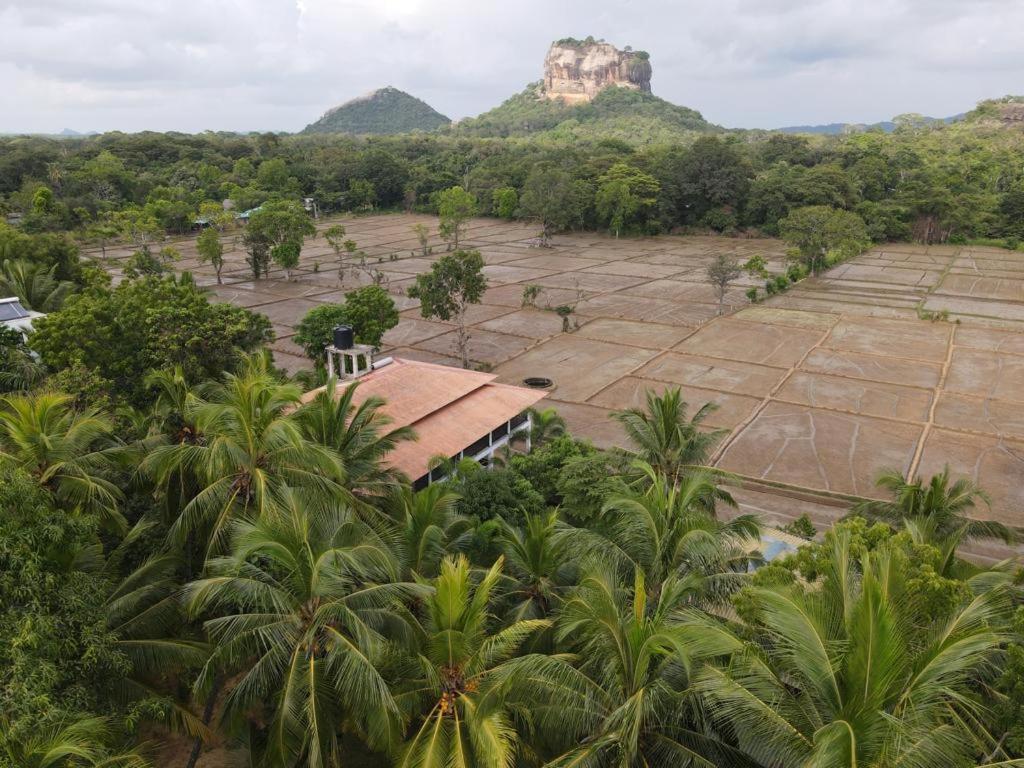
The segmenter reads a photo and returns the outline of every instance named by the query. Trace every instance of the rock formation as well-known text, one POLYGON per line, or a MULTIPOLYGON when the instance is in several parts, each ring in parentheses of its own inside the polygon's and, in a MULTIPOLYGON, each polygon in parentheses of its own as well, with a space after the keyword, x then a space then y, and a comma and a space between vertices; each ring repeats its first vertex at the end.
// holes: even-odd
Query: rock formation
POLYGON ((651 67, 648 54, 642 51, 619 50, 612 44, 587 38, 583 41, 568 39, 556 41, 551 46, 545 58, 544 69, 544 95, 550 99, 562 99, 568 103, 581 103, 590 101, 596 94, 609 85, 615 85, 650 93, 651 67))

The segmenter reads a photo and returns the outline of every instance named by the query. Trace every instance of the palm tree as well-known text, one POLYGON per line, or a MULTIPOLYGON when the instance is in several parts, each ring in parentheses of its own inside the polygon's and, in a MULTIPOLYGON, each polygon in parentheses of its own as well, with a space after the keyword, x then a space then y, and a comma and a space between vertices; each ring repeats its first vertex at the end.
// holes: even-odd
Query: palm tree
POLYGON ((541 409, 531 408, 527 410, 531 420, 530 440, 532 449, 538 447, 551 440, 566 433, 566 423, 563 417, 553 408, 541 409))
POLYGON ((547 620, 522 620, 497 630, 490 609, 501 574, 501 558, 475 584, 467 559, 462 556, 444 559, 440 573, 433 581, 434 590, 428 601, 411 678, 398 698, 405 709, 414 715, 413 730, 397 763, 402 768, 423 768, 442 765, 452 768, 504 768, 510 765, 520 744, 508 704, 509 690, 526 678, 544 681, 547 657, 536 655, 514 657, 518 648, 534 633, 550 625, 547 620))
MULTIPOLYGON (((739 650, 741 643, 709 619, 679 611, 694 586, 694 577, 669 576, 655 601, 649 601, 642 571, 636 570, 632 589, 625 588, 615 570, 606 567, 591 570, 565 605, 557 625, 557 637, 575 651, 579 670, 562 678, 563 701, 540 714, 560 731, 567 750, 547 766, 551 768, 645 766, 652 768, 743 766, 750 764, 739 753, 722 742, 705 721, 702 701, 691 692, 691 676, 703 661, 739 650)), ((543 702, 545 691, 538 691, 543 702)))
POLYGON ((736 506, 731 496, 717 485, 715 476, 706 471, 692 472, 675 484, 650 465, 637 461, 636 466, 645 482, 641 486, 609 498, 602 511, 607 517, 605 554, 619 553, 630 569, 637 568, 643 572, 653 598, 666 580, 682 573, 700 578, 705 598, 722 598, 745 579, 748 556, 743 547, 744 543, 760 540, 760 524, 756 516, 747 514, 738 515, 727 521, 719 520, 715 513, 716 501, 736 506))
POLYGON ((573 554, 574 547, 579 543, 578 539, 588 533, 567 526, 559 520, 557 511, 551 510, 541 514, 527 515, 522 529, 505 524, 500 536, 500 543, 512 584, 508 597, 512 602, 511 615, 515 620, 549 618, 560 603, 563 595, 571 583, 576 569, 573 554))
POLYGON ((228 374, 210 398, 190 397, 186 404, 184 417, 202 437, 200 441, 172 443, 156 447, 142 460, 141 469, 168 490, 184 474, 194 477, 198 492, 184 505, 170 532, 179 540, 202 530, 207 537, 207 558, 222 547, 231 520, 243 517, 257 517, 274 508, 282 500, 287 486, 314 489, 321 500, 352 498, 345 486, 345 474, 337 453, 306 438, 293 414, 301 395, 297 387, 278 383, 267 371, 265 359, 250 358, 239 374, 228 374))
POLYGON ((0 763, 21 768, 149 768, 150 764, 138 751, 120 752, 109 750, 106 745, 111 729, 108 721, 100 717, 86 717, 78 719, 55 720, 39 724, 31 733, 14 733, 5 715, 0 715, 0 763))
MULTIPOLYGON (((162 678, 201 668, 208 659, 209 650, 206 644, 178 635, 185 623, 180 597, 181 583, 178 577, 181 570, 180 556, 172 553, 159 553, 151 556, 115 584, 105 603, 107 630, 114 639, 113 646, 129 663, 130 669, 117 685, 122 700, 127 702, 156 697, 168 702, 168 725, 195 738, 205 740, 211 735, 205 723, 183 704, 177 701, 156 684, 162 678)), ((113 578, 133 546, 155 526, 151 521, 141 520, 105 559, 102 570, 113 578)))
POLYGON ((471 526, 469 522, 456 513, 455 509, 460 496, 452 490, 447 483, 436 483, 416 491, 406 485, 396 489, 389 498, 385 508, 397 527, 403 542, 402 547, 406 569, 413 574, 430 577, 436 575, 440 563, 448 548, 458 542, 471 526))
POLYGON ((974 755, 989 750, 995 741, 984 730, 990 714, 973 694, 992 675, 1008 635, 1000 629, 1012 608, 1006 589, 997 586, 974 595, 922 628, 910 615, 921 607, 908 598, 908 580, 900 559, 884 548, 854 557, 849 531, 834 537, 822 577, 812 589, 799 586, 751 588, 748 593, 756 610, 756 623, 748 628, 754 639, 724 667, 707 666, 696 684, 718 722, 736 733, 741 748, 762 764, 790 768, 817 766, 833 768, 962 768, 975 765, 974 755))
POLYGON ((854 506, 850 513, 884 520, 893 524, 903 523, 924 541, 940 545, 952 542, 954 547, 962 542, 980 538, 999 539, 1006 543, 1014 542, 1018 536, 1013 530, 999 522, 975 520, 968 515, 981 501, 988 507, 989 499, 983 490, 965 477, 952 482, 948 465, 940 473, 933 475, 926 485, 920 476, 908 482, 900 472, 891 470, 881 473, 875 484, 887 490, 893 499, 886 501, 865 501, 854 506))
POLYGON ((688 404, 682 400, 680 388, 669 388, 661 397, 652 390, 646 392, 646 409, 633 408, 612 415, 624 427, 628 440, 633 444, 636 455, 655 468, 661 474, 677 482, 687 467, 706 465, 714 445, 729 431, 701 429, 704 421, 718 406, 713 403, 707 403, 688 419, 688 404))
POLYGON ((396 583, 400 562, 378 537, 347 508, 339 505, 308 507, 300 493, 288 491, 283 508, 254 522, 239 519, 232 525, 232 553, 209 562, 209 576, 186 586, 186 600, 191 617, 207 617, 203 625, 215 649, 196 686, 203 689, 221 670, 241 674, 224 699, 222 720, 249 720, 260 732, 264 762, 273 766, 307 765, 314 768, 343 764, 338 735, 341 728, 357 734, 373 749, 386 749, 399 730, 400 712, 381 669, 391 656, 384 630, 401 622, 399 601, 426 591, 413 585, 396 583))
POLYGON ((297 418, 306 438, 336 451, 341 458, 347 477, 348 487, 364 494, 375 494, 398 480, 396 472, 383 466, 383 460, 399 442, 415 439, 415 433, 411 427, 405 426, 385 432, 390 420, 383 411, 384 400, 372 395, 356 406, 354 399, 358 391, 359 382, 352 383, 337 394, 335 383, 332 379, 312 400, 298 411, 297 418))
POLYGON ((124 532, 125 522, 118 508, 124 496, 118 486, 108 478, 115 464, 109 449, 114 443, 112 422, 100 412, 93 410, 78 412, 71 407, 71 396, 51 393, 9 395, 0 399, 0 455, 6 455, 28 472, 60 502, 72 508, 96 513, 108 529, 124 532))
POLYGON ((60 281, 55 278, 56 263, 48 269, 41 264, 25 260, 8 259, 0 265, 0 294, 7 296, 15 295, 27 309, 47 313, 59 310, 66 296, 75 288, 72 282, 60 281))

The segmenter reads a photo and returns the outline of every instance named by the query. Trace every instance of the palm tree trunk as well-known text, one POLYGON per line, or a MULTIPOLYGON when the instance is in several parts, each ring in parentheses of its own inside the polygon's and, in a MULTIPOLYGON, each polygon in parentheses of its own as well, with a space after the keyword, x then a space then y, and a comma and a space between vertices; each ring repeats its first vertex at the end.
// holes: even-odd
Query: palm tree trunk
MULTIPOLYGON (((219 675, 214 680, 213 685, 204 708, 203 717, 202 718, 204 725, 209 725, 213 712, 217 695, 221 686, 222 681, 219 675)), ((203 743, 202 739, 197 737, 194 742, 186 768, 194 768, 200 755, 203 743)))

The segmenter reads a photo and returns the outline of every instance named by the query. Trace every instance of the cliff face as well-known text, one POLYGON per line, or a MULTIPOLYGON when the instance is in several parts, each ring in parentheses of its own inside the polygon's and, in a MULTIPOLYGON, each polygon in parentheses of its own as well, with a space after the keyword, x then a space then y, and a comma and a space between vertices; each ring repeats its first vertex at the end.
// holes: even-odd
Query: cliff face
POLYGON ((615 85, 650 93, 651 67, 648 56, 645 52, 620 51, 613 44, 588 41, 559 41, 552 44, 545 58, 544 69, 544 93, 548 99, 561 99, 569 103, 588 102, 606 86, 615 85))

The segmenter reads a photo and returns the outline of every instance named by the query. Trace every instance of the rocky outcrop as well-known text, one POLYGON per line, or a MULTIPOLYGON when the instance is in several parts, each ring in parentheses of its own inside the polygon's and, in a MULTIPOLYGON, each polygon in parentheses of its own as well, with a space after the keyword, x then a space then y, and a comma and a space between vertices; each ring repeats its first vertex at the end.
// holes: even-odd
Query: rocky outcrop
POLYGON ((569 103, 589 102, 598 92, 610 85, 614 85, 650 93, 651 67, 648 54, 642 51, 620 50, 611 44, 587 38, 583 41, 569 39, 557 41, 552 44, 545 58, 544 69, 544 95, 550 99, 561 99, 569 103))

